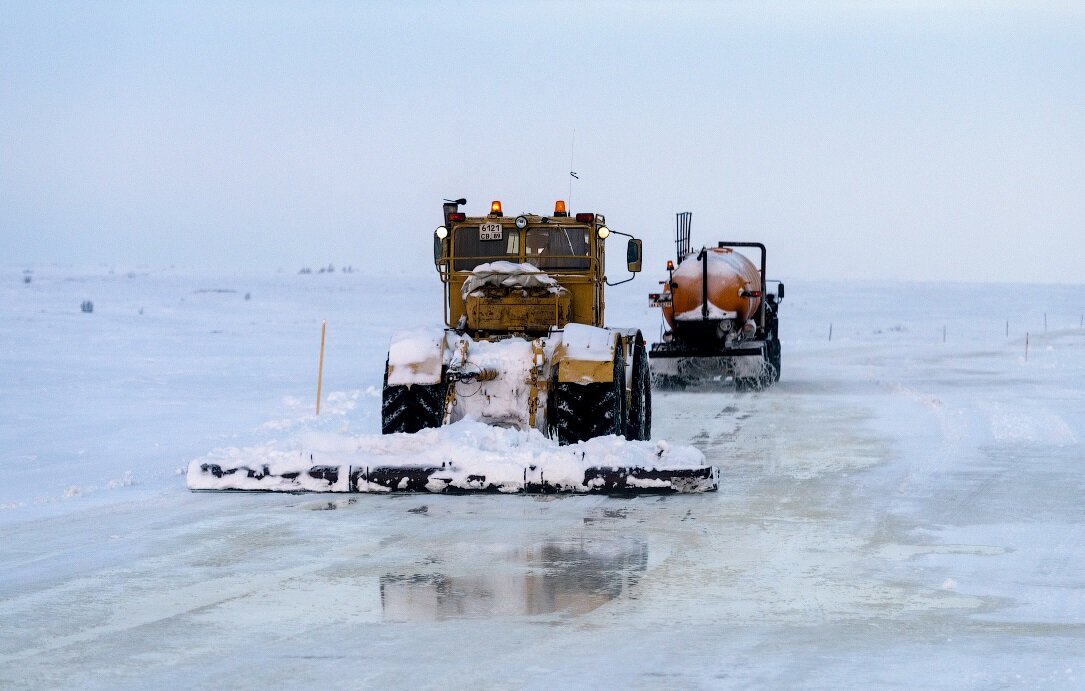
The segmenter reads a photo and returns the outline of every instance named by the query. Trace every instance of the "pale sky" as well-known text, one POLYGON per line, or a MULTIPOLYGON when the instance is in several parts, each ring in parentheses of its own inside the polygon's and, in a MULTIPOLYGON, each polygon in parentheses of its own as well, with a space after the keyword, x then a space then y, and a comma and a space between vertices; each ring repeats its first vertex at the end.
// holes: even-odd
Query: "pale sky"
POLYGON ((0 265, 52 263, 289 269, 332 263, 417 273, 431 267, 431 239, 443 197, 467 197, 469 213, 483 213, 491 199, 502 199, 506 212, 547 212, 569 193, 569 169, 577 171, 570 211, 604 212, 611 227, 645 239, 649 286, 672 251, 675 212, 692 210, 694 243, 754 239, 770 246, 770 277, 789 279, 870 279, 1085 282, 1085 6, 1082 2, 962 3, 400 3, 318 2, 306 3, 53 3, 0 1, 0 265))

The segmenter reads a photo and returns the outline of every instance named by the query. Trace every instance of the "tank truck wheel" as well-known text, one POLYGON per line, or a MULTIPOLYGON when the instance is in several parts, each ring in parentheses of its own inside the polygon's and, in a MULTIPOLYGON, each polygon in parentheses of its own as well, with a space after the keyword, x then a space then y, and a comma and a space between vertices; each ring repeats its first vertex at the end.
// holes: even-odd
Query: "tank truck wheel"
POLYGON ((642 339, 638 335, 633 350, 631 391, 626 438, 630 440, 649 440, 651 435, 651 376, 646 349, 642 339))
POLYGON ((766 346, 767 351, 766 355, 768 363, 772 366, 772 383, 778 382, 781 374, 781 345, 778 334, 778 305, 772 301, 768 315, 769 330, 766 346))
POLYGON ((775 383, 779 381, 781 374, 781 345, 779 339, 774 336, 768 343, 768 362, 772 368, 772 382, 775 383))
POLYGON ((613 381, 582 384, 559 381, 555 386, 554 412, 555 416, 554 427, 559 444, 565 445, 601 436, 623 434, 625 430, 625 366, 621 348, 616 348, 613 381))
POLYGON ((428 385, 415 384, 410 386, 402 385, 389 386, 387 382, 387 364, 386 362, 382 399, 382 434, 389 434, 401 432, 414 433, 426 428, 440 427, 443 422, 448 383, 428 385))

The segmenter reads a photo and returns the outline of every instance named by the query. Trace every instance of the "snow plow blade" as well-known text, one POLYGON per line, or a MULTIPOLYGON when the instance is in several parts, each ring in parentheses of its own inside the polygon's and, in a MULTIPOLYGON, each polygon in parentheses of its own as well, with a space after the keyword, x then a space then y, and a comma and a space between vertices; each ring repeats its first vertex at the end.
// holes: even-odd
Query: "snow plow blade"
POLYGON ((310 433, 286 450, 274 442, 260 446, 220 449, 187 465, 187 488, 194 490, 371 493, 410 492, 449 493, 608 493, 619 494, 704 492, 718 490, 719 472, 696 447, 660 441, 627 440, 614 434, 562 446, 544 437, 537 429, 520 430, 490 426, 473 420, 464 420, 438 428, 425 429, 415 433, 352 436, 344 434, 310 433))
POLYGON ((715 466, 664 469, 637 467, 588 467, 581 480, 566 478, 547 479, 545 471, 536 468, 525 468, 521 479, 488 478, 484 475, 454 472, 450 464, 444 467, 420 466, 382 466, 364 467, 317 465, 303 471, 273 472, 268 466, 227 468, 215 463, 193 463, 188 472, 188 487, 198 491, 268 491, 291 492, 400 493, 422 492, 455 494, 476 493, 515 493, 538 494, 565 493, 642 494, 697 493, 718 490, 719 472, 715 466))

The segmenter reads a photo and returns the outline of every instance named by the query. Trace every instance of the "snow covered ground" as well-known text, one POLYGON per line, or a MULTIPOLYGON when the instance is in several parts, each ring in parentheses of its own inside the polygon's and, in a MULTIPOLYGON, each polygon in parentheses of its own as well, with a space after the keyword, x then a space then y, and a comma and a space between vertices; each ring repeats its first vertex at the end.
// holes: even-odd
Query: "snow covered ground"
MULTIPOLYGON (((356 273, 207 275, 163 269, 121 270, 41 266, 25 284, 22 267, 8 267, 0 284, 0 688, 288 687, 719 687, 1081 688, 1085 681, 1085 286, 790 283, 782 309, 783 377, 779 387, 762 393, 713 392, 656 394, 653 436, 698 447, 723 471, 719 493, 669 497, 379 496, 190 493, 184 486, 187 461, 230 447, 274 446, 305 435, 378 431, 380 387, 388 336, 398 328, 440 320, 440 285, 433 274, 409 280, 356 273), (313 416, 320 320, 329 322, 322 412, 313 416)), ((646 308, 651 276, 608 292, 609 322, 658 334, 658 314, 646 308)))

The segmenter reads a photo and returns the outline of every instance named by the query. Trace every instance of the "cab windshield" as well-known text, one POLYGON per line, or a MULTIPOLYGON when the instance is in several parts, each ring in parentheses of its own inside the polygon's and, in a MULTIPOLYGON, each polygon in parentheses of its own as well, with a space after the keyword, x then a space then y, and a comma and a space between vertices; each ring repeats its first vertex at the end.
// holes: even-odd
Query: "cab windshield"
POLYGON ((501 260, 515 262, 520 262, 520 231, 516 229, 503 228, 495 234, 500 236, 495 239, 481 239, 481 234, 478 226, 457 227, 454 237, 454 271, 470 271, 480 264, 501 260))
POLYGON ((496 261, 524 262, 532 264, 541 270, 567 269, 584 270, 590 268, 590 230, 585 227, 567 227, 556 225, 530 228, 525 231, 507 227, 496 228, 486 223, 487 228, 484 232, 479 226, 463 226, 455 229, 453 248, 454 257, 453 271, 470 271, 480 264, 496 261))
POLYGON ((529 229, 526 234, 525 249, 525 261, 534 265, 541 269, 588 269, 590 262, 590 253, 589 232, 587 228, 554 226, 555 227, 529 229))

